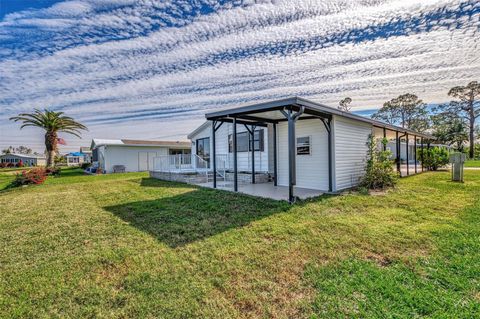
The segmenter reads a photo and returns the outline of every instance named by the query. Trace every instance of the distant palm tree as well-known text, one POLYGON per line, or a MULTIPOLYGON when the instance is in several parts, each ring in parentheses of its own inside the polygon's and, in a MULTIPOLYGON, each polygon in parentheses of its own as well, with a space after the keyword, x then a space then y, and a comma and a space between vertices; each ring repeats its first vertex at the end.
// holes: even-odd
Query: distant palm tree
POLYGON ((55 152, 57 151, 58 132, 61 132, 74 135, 80 138, 80 130, 87 130, 86 126, 76 121, 71 117, 65 116, 63 112, 56 112, 45 109, 43 112, 37 109, 35 109, 34 113, 22 113, 17 116, 9 118, 16 122, 20 121, 23 122, 21 129, 28 126, 38 127, 45 130, 45 144, 48 157, 47 160, 47 166, 49 167, 54 165, 55 152))

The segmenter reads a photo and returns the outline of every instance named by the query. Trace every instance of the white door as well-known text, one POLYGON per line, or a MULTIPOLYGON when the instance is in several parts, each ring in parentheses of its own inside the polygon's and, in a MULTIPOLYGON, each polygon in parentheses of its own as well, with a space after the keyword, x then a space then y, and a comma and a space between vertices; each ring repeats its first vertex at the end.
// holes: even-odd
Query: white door
POLYGON ((138 163, 138 170, 141 171, 147 171, 149 162, 148 159, 148 152, 139 152, 138 155, 139 162, 138 163))

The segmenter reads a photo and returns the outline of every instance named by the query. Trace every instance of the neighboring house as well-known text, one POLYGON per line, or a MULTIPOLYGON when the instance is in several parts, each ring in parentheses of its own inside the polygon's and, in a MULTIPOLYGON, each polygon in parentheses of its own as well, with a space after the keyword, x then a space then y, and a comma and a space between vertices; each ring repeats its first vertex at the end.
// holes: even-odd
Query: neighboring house
POLYGON ((93 139, 91 144, 92 154, 92 162, 104 172, 111 173, 117 168, 123 168, 127 172, 145 171, 154 170, 154 166, 157 158, 157 162, 160 163, 162 158, 165 158, 170 155, 174 157, 177 155, 191 154, 191 143, 179 141, 154 141, 142 140, 120 139, 116 140, 104 139, 93 139))
POLYGON ((79 166, 85 162, 85 156, 83 153, 79 152, 72 152, 65 155, 67 166, 79 166))
MULTIPOLYGON (((420 133, 353 114, 297 97, 293 97, 205 114, 207 121, 187 136, 192 142, 193 169, 200 173, 207 170, 205 186, 217 187, 217 179, 222 181, 222 187, 257 195, 260 189, 258 185, 253 184, 265 183, 262 189, 266 197, 287 199, 291 202, 295 201, 296 196, 303 197, 315 196, 324 192, 336 192, 356 186, 364 173, 367 155, 367 142, 371 134, 380 141, 384 136, 400 147, 402 139, 406 139, 417 140, 417 149, 421 146, 424 140, 433 139, 430 135, 420 133)), ((409 165, 396 158, 396 167, 403 176, 422 171, 421 163, 415 160, 409 165)), ((159 170, 150 174, 154 177, 181 180, 169 177, 175 169, 168 169, 170 175, 166 175, 159 170)), ((410 152, 415 153, 415 148, 409 147, 410 152)))
POLYGON ((65 156, 66 158, 67 166, 78 166, 84 163, 91 163, 92 161, 92 152, 90 148, 91 147, 80 147, 80 152, 73 152, 69 153, 65 156))
POLYGON ((46 158, 44 155, 26 154, 17 154, 12 153, 8 154, 0 155, 0 163, 9 163, 18 164, 21 160, 24 165, 33 166, 45 166, 46 164, 46 158))

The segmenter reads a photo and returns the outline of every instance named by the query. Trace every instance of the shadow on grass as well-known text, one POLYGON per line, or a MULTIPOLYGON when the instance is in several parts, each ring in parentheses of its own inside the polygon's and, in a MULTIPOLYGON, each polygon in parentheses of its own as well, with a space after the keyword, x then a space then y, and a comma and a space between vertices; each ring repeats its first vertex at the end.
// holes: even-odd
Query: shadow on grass
POLYGON ((161 187, 168 188, 187 188, 198 189, 201 187, 191 184, 184 183, 178 182, 165 181, 158 179, 145 177, 141 179, 140 184, 143 187, 153 187, 157 188, 161 187))
POLYGON ((69 177, 84 176, 86 175, 84 171, 80 168, 61 168, 60 172, 61 173, 54 177, 57 179, 65 178, 69 177))
POLYGON ((180 247, 215 235, 231 229, 245 226, 252 222, 277 213, 288 211, 291 207, 287 203, 236 194, 229 192, 197 187, 179 183, 163 182, 146 178, 142 180, 142 186, 170 188, 174 187, 193 188, 185 193, 153 200, 133 202, 125 204, 106 207, 103 208, 128 222, 133 226, 153 236, 162 242, 173 248, 180 247))

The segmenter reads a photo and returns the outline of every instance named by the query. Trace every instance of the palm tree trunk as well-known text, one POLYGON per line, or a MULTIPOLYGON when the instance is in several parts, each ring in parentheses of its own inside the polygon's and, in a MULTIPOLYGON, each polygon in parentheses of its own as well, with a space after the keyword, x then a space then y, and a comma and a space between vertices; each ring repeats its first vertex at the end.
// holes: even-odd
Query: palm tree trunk
POLYGON ((47 165, 47 167, 53 167, 55 164, 55 152, 56 151, 52 150, 48 152, 47 165))
POLYGON ((53 167, 55 164, 55 153, 57 149, 57 133, 54 131, 47 131, 45 135, 45 143, 47 154, 47 167, 53 167))

